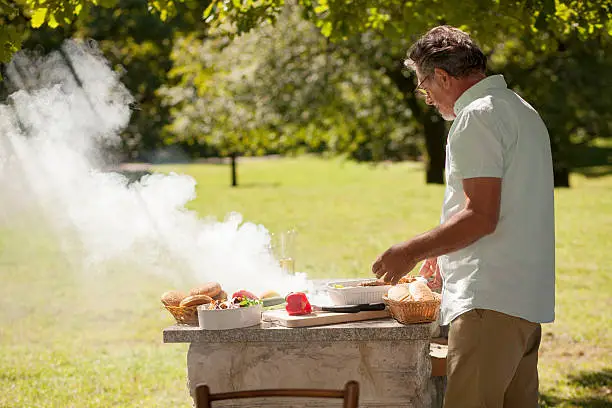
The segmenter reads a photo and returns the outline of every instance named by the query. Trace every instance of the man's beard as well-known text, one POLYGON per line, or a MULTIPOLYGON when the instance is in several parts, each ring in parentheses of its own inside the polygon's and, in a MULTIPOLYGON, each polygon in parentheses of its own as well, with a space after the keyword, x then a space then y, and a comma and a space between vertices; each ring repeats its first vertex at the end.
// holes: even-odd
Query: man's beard
POLYGON ((454 115, 449 115, 440 113, 440 114, 445 121, 452 121, 457 117, 453 114, 454 115))
POLYGON ((454 112, 447 114, 442 112, 440 108, 436 105, 435 107, 438 112, 443 119, 443 120, 448 121, 453 121, 456 117, 456 115, 454 113, 454 112))

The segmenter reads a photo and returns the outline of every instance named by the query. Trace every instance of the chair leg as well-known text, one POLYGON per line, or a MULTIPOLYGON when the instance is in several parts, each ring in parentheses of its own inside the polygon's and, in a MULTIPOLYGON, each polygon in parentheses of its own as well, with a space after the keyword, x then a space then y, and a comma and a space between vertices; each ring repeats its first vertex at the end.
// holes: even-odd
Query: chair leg
POLYGON ((358 408, 359 390, 359 384, 355 381, 350 381, 346 383, 344 391, 344 399, 343 408, 358 408))
POLYGON ((210 398, 209 400, 210 393, 209 386, 203 384, 196 386, 195 391, 195 408, 211 408, 210 398))

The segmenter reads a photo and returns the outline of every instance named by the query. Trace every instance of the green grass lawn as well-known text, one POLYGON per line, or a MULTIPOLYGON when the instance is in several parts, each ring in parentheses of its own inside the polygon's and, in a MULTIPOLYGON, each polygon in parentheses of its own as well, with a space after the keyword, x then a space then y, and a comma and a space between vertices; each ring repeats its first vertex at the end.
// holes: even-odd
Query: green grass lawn
MULTIPOLYGON (((172 322, 168 313, 159 307, 159 294, 173 285, 173 281, 134 265, 122 265, 119 261, 101 268, 85 268, 62 254, 67 247, 45 227, 45 222, 34 215, 0 220, 0 407, 189 407, 190 401, 186 389, 186 345, 161 344, 161 330, 172 322)), ((263 224, 273 233, 294 227, 298 232, 297 268, 312 277, 368 276, 371 262, 387 246, 437 225, 443 192, 443 186, 426 186, 420 164, 411 163, 371 166, 337 160, 295 159, 245 161, 239 164, 239 188, 229 188, 229 168, 221 165, 188 165, 158 166, 157 171, 187 173, 198 179, 197 198, 187 206, 202 216, 213 215, 222 218, 230 211, 241 212, 245 220, 263 224)), ((603 407, 612 405, 612 289, 610 235, 612 231, 612 176, 593 178, 576 176, 572 178, 573 188, 556 191, 557 249, 557 322, 545 326, 540 365, 543 406, 580 407, 603 407)))

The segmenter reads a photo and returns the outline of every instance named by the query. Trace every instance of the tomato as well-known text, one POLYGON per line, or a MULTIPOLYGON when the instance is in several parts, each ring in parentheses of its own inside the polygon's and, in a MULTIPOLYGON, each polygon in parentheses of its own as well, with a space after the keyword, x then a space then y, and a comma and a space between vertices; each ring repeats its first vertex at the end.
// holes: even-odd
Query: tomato
POLYGON ((250 292, 246 290, 240 290, 234 293, 233 292, 232 298, 243 298, 243 297, 254 300, 258 300, 259 298, 251 292, 250 292))

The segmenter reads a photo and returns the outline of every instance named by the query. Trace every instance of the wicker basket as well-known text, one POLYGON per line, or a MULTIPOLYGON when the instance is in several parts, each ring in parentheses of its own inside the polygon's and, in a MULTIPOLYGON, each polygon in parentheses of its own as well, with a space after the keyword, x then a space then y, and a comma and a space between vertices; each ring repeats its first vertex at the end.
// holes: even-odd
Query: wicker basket
POLYGON ((438 318, 441 300, 441 296, 434 292, 434 300, 428 301, 398 301, 390 299, 386 296, 383 296, 383 301, 389 308, 391 314, 394 319, 403 324, 426 323, 436 321, 438 318))
POLYGON ((163 305, 173 316, 178 324, 189 325, 194 326, 198 326, 199 322, 198 319, 197 306, 189 306, 185 307, 177 306, 173 306, 163 305))

